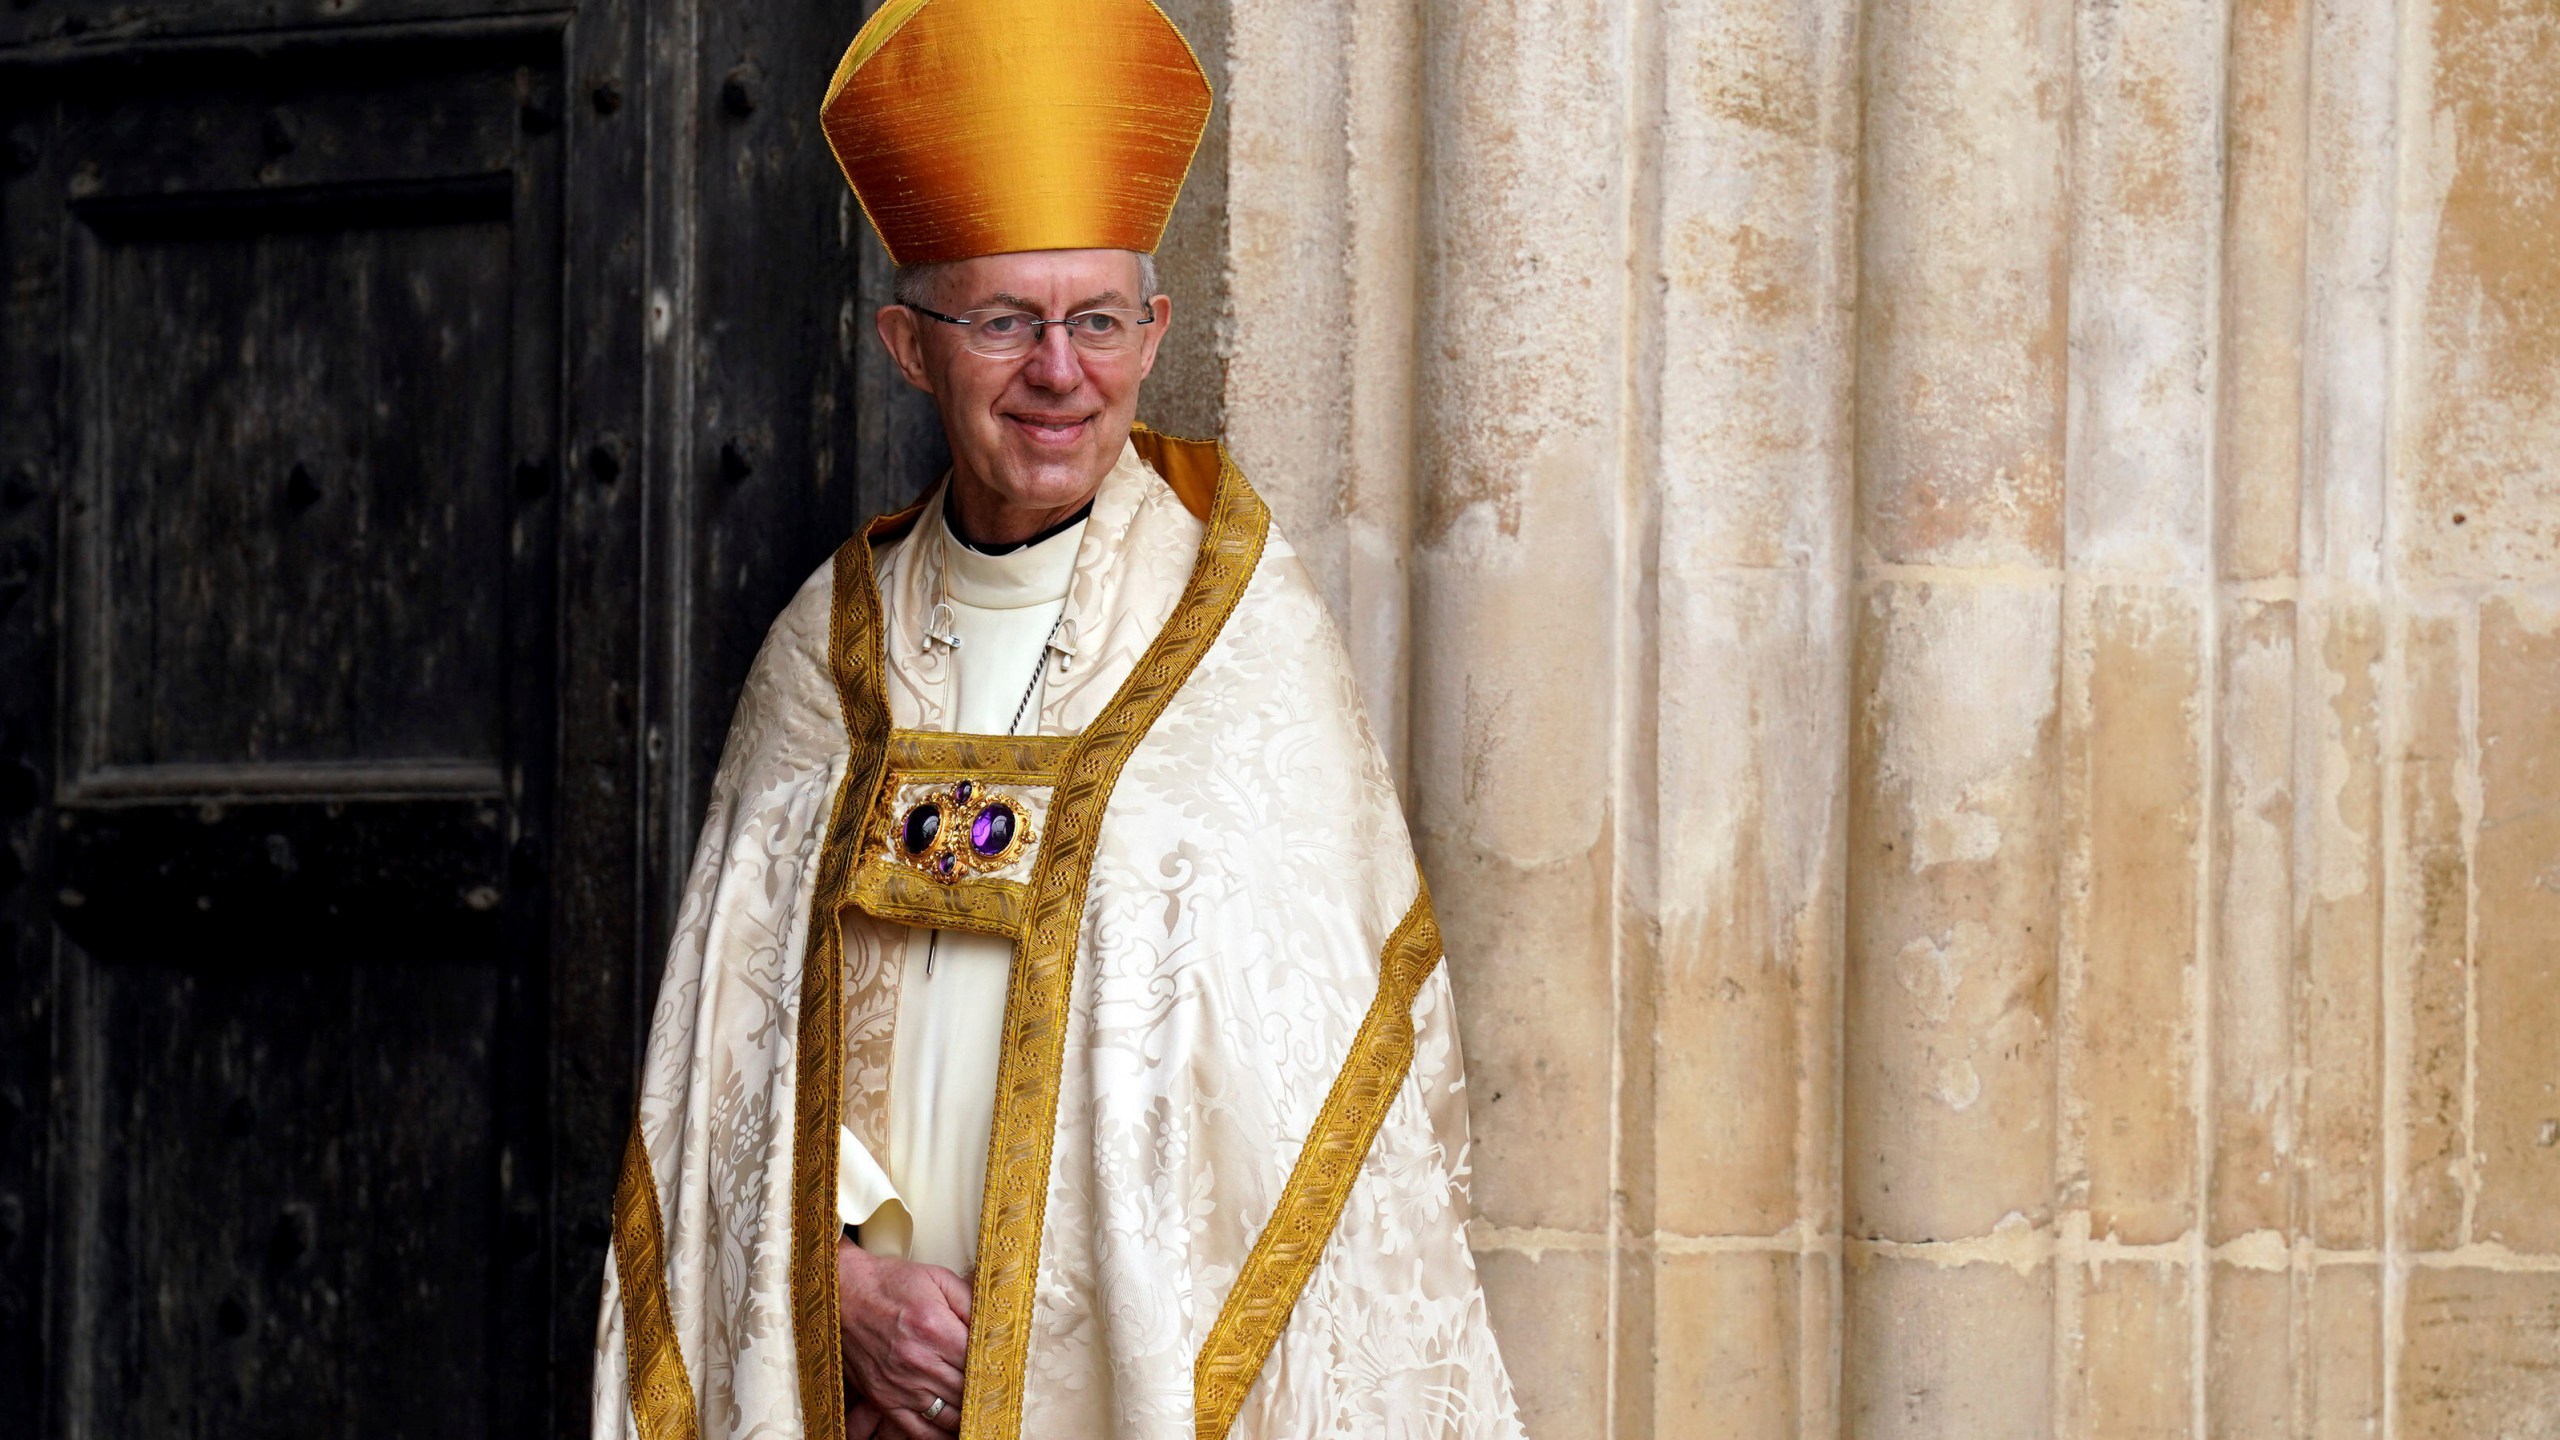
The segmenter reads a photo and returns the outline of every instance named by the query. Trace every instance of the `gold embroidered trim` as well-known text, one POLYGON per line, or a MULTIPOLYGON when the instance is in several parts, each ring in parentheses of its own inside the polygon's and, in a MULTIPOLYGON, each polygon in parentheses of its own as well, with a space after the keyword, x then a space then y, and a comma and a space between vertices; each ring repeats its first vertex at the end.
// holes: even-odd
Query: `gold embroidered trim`
POLYGON ((1030 910, 1028 886, 1020 882, 979 878, 943 882, 891 862, 867 857, 858 871, 851 898, 865 913, 880 919, 932 929, 960 929, 1014 940, 1021 935, 1030 910))
POLYGON ((1378 990, 1274 1209, 1241 1270, 1194 1364, 1196 1440, 1224 1440, 1330 1238, 1378 1130, 1411 1064, 1416 1042, 1411 1010, 1422 984, 1439 962, 1443 948, 1425 885, 1383 947, 1378 990))
POLYGON ((673 1326, 666 1282, 662 1215, 637 1109, 624 1153, 614 1201, 614 1248, 622 1307, 628 1397, 639 1433, 647 1440, 692 1440, 699 1434, 694 1397, 673 1326))
POLYGON ((1031 785, 1053 785, 1062 774, 1077 738, 1072 736, 996 736, 905 730, 898 730, 890 738, 887 767, 901 782, 964 779, 1031 785))
MULTIPOLYGON (((1020 791, 1032 787, 1053 790, 1074 747, 1073 736, 1000 736, 897 730, 889 738, 885 773, 865 826, 851 898, 874 918, 920 927, 960 929, 1018 940, 1030 914, 1029 887, 1023 880, 999 878, 976 872, 1035 869, 1044 825, 1020 791), (986 860, 963 848, 955 851, 956 874, 940 877, 903 853, 900 791, 911 785, 933 786, 968 780, 985 800, 1005 800, 1017 814, 1013 842, 1002 856, 986 860)), ((940 845, 963 845, 964 816, 946 815, 940 845)))
POLYGON ((847 736, 847 759, 825 833, 808 927, 797 1039, 791 1247, 794 1339, 800 1376, 804 1433, 816 1440, 839 1440, 845 1426, 836 1259, 841 1227, 836 1208, 836 1174, 843 1060, 842 911, 849 904, 864 818, 882 781, 891 729, 883 695, 883 626, 871 555, 872 542, 913 518, 911 510, 876 520, 835 554, 829 656, 847 736))
POLYGON ((1048 810, 1046 838, 1031 881, 1031 915, 1015 959, 1007 1004, 981 1224, 960 1434, 963 1440, 1018 1440, 1075 957, 1101 821, 1123 765, 1220 632, 1255 571, 1268 533, 1268 511, 1219 448, 1219 480, 1198 557, 1175 612, 1106 708, 1075 741, 1048 810))

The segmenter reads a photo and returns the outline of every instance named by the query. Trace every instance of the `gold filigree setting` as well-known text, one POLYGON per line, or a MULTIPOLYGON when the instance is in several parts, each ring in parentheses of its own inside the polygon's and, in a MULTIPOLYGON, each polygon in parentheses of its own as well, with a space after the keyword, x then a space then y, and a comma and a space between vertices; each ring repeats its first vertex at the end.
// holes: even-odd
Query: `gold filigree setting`
POLYGON ((1028 879, 1037 866, 1050 799, 1072 737, 998 737, 898 730, 891 739, 887 774, 868 810, 852 900, 875 919, 930 929, 960 929, 1017 940, 1022 935, 1030 910, 1028 879), (980 818, 989 817, 985 849, 974 843, 980 818), (1011 818, 1000 826, 992 817, 999 809, 1011 818))
POLYGON ((947 885, 968 876, 992 874, 1011 866, 1034 841, 1035 827, 1023 797, 963 778, 900 807, 888 828, 883 849, 891 862, 947 885))

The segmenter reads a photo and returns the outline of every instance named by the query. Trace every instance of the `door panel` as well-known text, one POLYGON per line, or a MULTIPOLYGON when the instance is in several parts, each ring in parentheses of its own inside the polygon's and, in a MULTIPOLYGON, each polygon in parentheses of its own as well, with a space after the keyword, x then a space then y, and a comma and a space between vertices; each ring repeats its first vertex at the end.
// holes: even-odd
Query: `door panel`
POLYGON ((52 69, 13 133, 37 137, 35 163, 9 185, 8 253, 21 275, 52 273, 12 306, 9 365, 55 373, 47 470, 59 476, 51 820, 41 861, 51 979, 53 1303, 47 1403, 59 1433, 115 1436, 514 1435, 549 1428, 550 761, 558 713, 556 485, 561 354, 559 35, 515 25, 418 37, 304 35, 272 48, 183 47, 52 69))
POLYGON ((101 486, 80 526, 75 564, 103 581, 76 613, 71 657, 97 672, 73 690, 89 707, 77 732, 91 747, 73 784, 84 791, 208 784, 207 766, 237 767, 226 783, 265 789, 275 765, 419 761, 476 769, 497 789, 508 508, 507 350, 513 277, 506 177, 459 185, 327 188, 74 206, 94 274, 85 361, 94 374, 90 465, 101 486))
POLYGON ((373 27, 388 24, 427 25, 442 21, 475 21, 494 15, 538 16, 561 8, 550 0, 16 0, 0 14, 0 46, 105 49, 136 41, 199 36, 288 33, 312 29, 373 27))
POLYGON ((890 274, 826 154, 813 111, 856 13, 784 0, 595 0, 572 9, 531 0, 22 0, 0 16, 0 680, 0 1433, 69 1437, 581 1434, 609 1207, 655 978, 730 706, 773 613, 863 514, 910 496, 943 462, 931 406, 893 381, 868 335, 890 274))

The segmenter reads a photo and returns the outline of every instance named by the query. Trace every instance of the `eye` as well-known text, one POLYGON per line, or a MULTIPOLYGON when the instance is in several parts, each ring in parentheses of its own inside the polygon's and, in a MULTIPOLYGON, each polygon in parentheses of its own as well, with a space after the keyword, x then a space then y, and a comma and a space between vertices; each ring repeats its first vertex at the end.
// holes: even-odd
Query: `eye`
POLYGON ((1023 334, 1029 322, 1029 317, 1016 313, 999 313, 979 320, 979 328, 985 335, 995 338, 1009 338, 1023 334))
POLYGON ((1074 317, 1072 322, 1078 332, 1090 336, 1107 336, 1115 334, 1119 330, 1121 323, 1118 317, 1107 312, 1084 312, 1074 317))

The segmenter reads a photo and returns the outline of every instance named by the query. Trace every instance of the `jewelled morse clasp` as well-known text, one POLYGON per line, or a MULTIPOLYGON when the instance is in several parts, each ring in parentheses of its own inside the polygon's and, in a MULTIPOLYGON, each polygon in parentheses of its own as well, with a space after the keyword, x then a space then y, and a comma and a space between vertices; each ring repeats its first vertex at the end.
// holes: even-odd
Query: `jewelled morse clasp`
POLYGON ((905 862, 945 882, 970 874, 994 871, 1009 865, 1029 840, 1031 828, 1021 809, 1009 799, 987 793, 971 781, 963 780, 910 804, 898 823, 898 847, 905 862))
POLYGON ((867 810, 851 900, 874 918, 912 925, 1019 937, 1030 916, 1030 881, 1037 870, 1047 808, 1077 741, 1064 736, 994 736, 899 730, 890 735, 880 789, 867 810))

